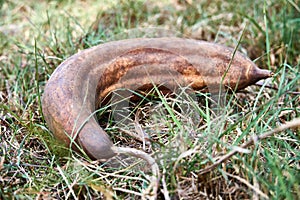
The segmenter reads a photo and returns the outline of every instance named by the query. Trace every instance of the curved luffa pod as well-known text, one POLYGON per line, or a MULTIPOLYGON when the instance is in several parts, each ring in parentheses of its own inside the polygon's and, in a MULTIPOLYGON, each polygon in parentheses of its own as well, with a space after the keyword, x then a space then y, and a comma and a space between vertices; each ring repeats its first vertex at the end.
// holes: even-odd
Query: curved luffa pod
POLYGON ((218 88, 221 82, 225 87, 240 90, 260 80, 272 76, 268 70, 261 70, 255 64, 242 54, 238 52, 233 56, 233 50, 218 44, 189 39, 173 38, 147 38, 143 39, 132 39, 110 42, 88 49, 82 51, 72 56, 61 64, 52 74, 45 88, 42 103, 43 111, 45 119, 50 129, 54 134, 56 138, 69 145, 72 140, 78 143, 89 156, 94 159, 108 159, 115 155, 112 142, 106 133, 99 125, 93 113, 100 104, 102 100, 114 90, 123 87, 127 88, 137 83, 141 86, 151 86, 151 82, 146 77, 148 73, 141 73, 142 70, 150 71, 151 77, 155 79, 155 84, 163 84, 165 79, 169 79, 171 75, 167 71, 175 72, 182 77, 176 82, 180 84, 182 80, 196 90, 204 88, 218 88), (123 79, 129 72, 134 72, 137 76, 129 76, 129 78, 123 79))

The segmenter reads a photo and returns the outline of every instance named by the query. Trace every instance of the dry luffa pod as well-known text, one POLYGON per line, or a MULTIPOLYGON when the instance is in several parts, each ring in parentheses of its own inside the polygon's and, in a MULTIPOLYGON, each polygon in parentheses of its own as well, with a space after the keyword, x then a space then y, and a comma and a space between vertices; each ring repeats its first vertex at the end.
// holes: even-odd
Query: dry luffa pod
POLYGON ((113 157, 116 153, 113 149, 114 145, 106 133, 98 124, 94 112, 106 96, 116 89, 132 87, 150 87, 154 83, 159 85, 175 76, 181 76, 176 81, 176 85, 184 82, 195 90, 206 88, 213 88, 222 84, 227 88, 242 89, 260 80, 272 76, 270 71, 260 69, 245 56, 238 52, 233 57, 233 50, 218 44, 179 38, 146 38, 142 39, 138 38, 105 43, 89 49, 84 50, 72 56, 61 64, 52 74, 45 88, 42 102, 42 106, 45 119, 50 129, 58 140, 70 145, 71 140, 76 141, 92 159, 107 159, 113 157), (135 76, 127 76, 129 72, 135 76), (151 80, 147 77, 150 73, 151 80))

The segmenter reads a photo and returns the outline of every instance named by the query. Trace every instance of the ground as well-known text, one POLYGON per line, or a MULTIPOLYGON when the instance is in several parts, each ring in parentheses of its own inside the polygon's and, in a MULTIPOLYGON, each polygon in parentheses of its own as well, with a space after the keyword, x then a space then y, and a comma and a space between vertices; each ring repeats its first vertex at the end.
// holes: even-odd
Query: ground
POLYGON ((121 0, 107 1, 92 1, 88 0, 76 1, 12 1, 0 1, 0 131, 0 199, 140 199, 143 192, 151 183, 151 172, 145 162, 127 157, 122 164, 117 160, 104 163, 92 161, 86 156, 77 153, 59 143, 53 136, 45 122, 41 107, 41 100, 46 82, 56 67, 64 60, 83 49, 114 40, 139 37, 175 36, 209 41, 235 48, 246 55, 261 68, 270 70, 274 73, 273 77, 258 85, 251 86, 242 91, 226 95, 226 103, 222 108, 222 112, 217 114, 210 104, 210 93, 198 93, 199 103, 195 105, 185 99, 184 104, 176 105, 176 99, 169 98, 144 104, 135 114, 132 123, 122 124, 111 121, 109 109, 99 117, 100 124, 109 134, 116 145, 127 146, 144 151, 154 158, 161 174, 159 189, 157 195, 158 199, 295 199, 300 197, 300 128, 289 128, 273 133, 271 137, 263 138, 244 148, 241 145, 255 136, 262 136, 279 127, 283 127, 300 116, 300 66, 300 9, 298 0, 268 0, 232 2, 217 1, 168 0, 158 1, 125 1, 121 0), (239 152, 206 173, 202 172, 232 150, 239 152), (131 135, 145 133, 151 136, 150 144, 139 141, 131 135), (186 114, 168 110, 168 105, 185 106, 186 114))

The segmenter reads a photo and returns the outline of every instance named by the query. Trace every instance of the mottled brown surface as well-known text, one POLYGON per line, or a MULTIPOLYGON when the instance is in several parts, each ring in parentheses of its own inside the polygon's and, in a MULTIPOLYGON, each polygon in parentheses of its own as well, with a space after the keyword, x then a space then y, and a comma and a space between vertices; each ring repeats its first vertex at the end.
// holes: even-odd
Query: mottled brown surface
POLYGON ((78 143, 92 159, 106 159, 111 157, 115 154, 111 149, 113 144, 103 129, 99 126, 93 113, 104 97, 114 90, 120 88, 149 87, 152 83, 161 84, 168 80, 169 87, 176 87, 175 84, 191 85, 196 90, 206 87, 211 91, 218 87, 223 79, 225 88, 242 89, 260 80, 272 76, 268 70, 260 70, 256 65, 243 55, 237 52, 232 60, 233 50, 217 44, 187 39, 173 38, 146 38, 144 39, 131 39, 106 43, 83 51, 69 58, 56 69, 49 80, 45 89, 42 102, 44 116, 50 129, 58 139, 69 145, 74 146, 71 141, 78 143), (173 83, 171 79, 177 79, 173 83))

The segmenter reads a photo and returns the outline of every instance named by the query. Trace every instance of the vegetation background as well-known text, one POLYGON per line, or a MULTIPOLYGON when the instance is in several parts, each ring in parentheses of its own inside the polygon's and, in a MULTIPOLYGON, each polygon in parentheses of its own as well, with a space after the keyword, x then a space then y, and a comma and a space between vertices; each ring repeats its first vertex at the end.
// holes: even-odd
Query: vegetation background
MULTIPOLYGON (((234 48, 238 46, 239 50, 249 56, 259 66, 273 71, 275 75, 261 86, 252 86, 239 93, 230 95, 223 120, 213 120, 213 112, 208 105, 195 105, 201 116, 201 124, 196 127, 193 123, 174 123, 164 113, 150 124, 142 123, 144 131, 161 130, 168 134, 159 140, 164 144, 161 148, 152 149, 159 157, 158 162, 162 177, 158 199, 296 199, 300 197, 300 129, 285 130, 272 137, 255 143, 251 148, 241 150, 233 157, 205 175, 200 175, 200 171, 220 157, 249 139, 254 135, 259 135, 300 116, 300 66, 300 13, 299 0, 259 0, 255 1, 187 0, 136 1, 114 0, 88 0, 36 1, 0 0, 0 7, 0 172, 0 199, 139 199, 142 192, 149 184, 142 162, 115 167, 90 160, 73 152, 57 143, 48 129, 43 118, 40 101, 45 84, 53 71, 63 60, 83 49, 109 41, 138 36, 149 37, 154 36, 157 30, 164 30, 160 34, 168 36, 174 35, 220 43, 234 48), (196 135, 194 141, 181 135, 191 130, 196 135), (265 87, 270 85, 273 89, 265 87)), ((116 143, 142 149, 141 144, 122 133, 121 128, 135 133, 134 126, 120 127, 112 123, 104 123, 104 127, 116 143)), ((190 115, 183 118, 189 122, 190 115)))

